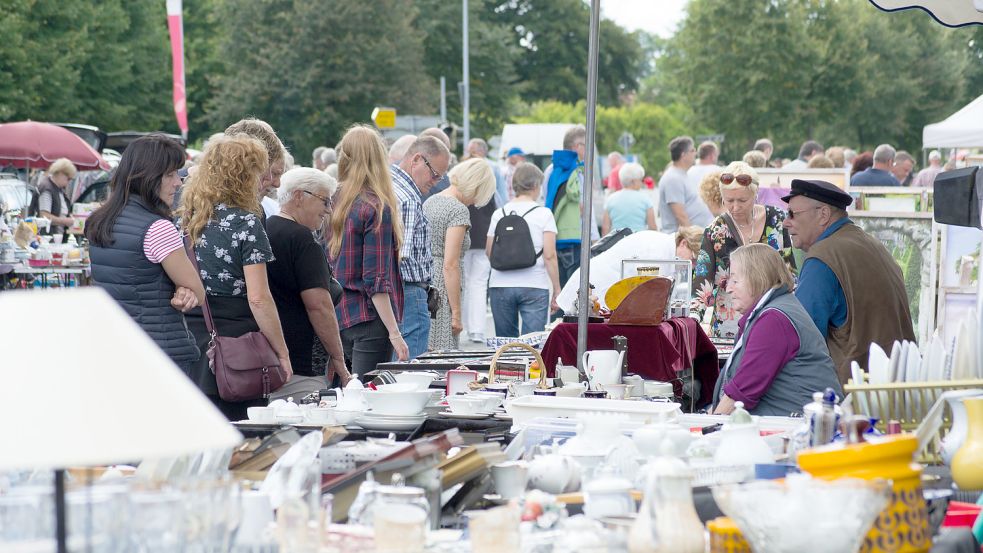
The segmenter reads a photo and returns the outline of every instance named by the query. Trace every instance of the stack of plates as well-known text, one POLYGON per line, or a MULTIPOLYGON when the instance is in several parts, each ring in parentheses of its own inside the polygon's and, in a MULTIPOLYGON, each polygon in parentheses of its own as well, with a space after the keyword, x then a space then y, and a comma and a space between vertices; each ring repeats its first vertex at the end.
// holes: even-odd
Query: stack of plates
POLYGON ((378 430, 397 431, 414 430, 425 421, 427 416, 424 412, 416 415, 389 415, 375 414, 370 411, 363 414, 362 416, 355 420, 354 424, 359 426, 367 430, 378 430))

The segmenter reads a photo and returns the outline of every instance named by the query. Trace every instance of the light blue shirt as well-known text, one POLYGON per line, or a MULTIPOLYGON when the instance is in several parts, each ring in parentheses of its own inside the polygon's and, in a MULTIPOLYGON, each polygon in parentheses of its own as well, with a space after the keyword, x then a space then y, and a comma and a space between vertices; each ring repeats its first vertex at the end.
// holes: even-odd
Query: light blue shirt
MULTIPOLYGON (((799 274, 795 295, 813 320, 821 334, 827 339, 829 327, 840 327, 846 322, 847 312, 847 305, 845 295, 841 285, 834 273, 827 264, 816 258, 810 258, 805 261, 799 274)), ((844 225, 851 222, 849 218, 844 218, 835 222, 820 235, 816 242, 820 242, 838 230, 844 225)))
POLYGON ((610 217, 612 229, 629 228, 634 232, 648 229, 646 217, 649 210, 653 208, 653 203, 649 194, 640 190, 623 189, 608 196, 604 207, 610 217))

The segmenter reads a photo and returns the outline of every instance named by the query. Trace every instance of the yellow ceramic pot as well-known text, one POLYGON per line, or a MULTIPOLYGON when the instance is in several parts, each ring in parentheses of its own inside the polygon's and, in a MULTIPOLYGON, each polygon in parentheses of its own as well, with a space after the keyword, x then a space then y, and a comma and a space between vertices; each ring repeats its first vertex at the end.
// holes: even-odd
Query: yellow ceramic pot
POLYGON ((814 476, 830 480, 846 477, 866 479, 887 479, 893 482, 893 497, 887 508, 881 513, 868 533, 860 550, 862 553, 901 552, 907 553, 926 552, 931 548, 926 506, 921 489, 921 466, 912 460, 918 446, 917 438, 911 435, 884 436, 876 442, 849 445, 837 444, 811 449, 800 453, 797 458, 800 469, 814 476))
POLYGON ((983 489, 983 397, 976 397, 963 399, 967 420, 967 433, 966 438, 954 456, 951 465, 952 476, 955 483, 963 490, 976 490, 983 489))
POLYGON ((708 521, 706 525, 709 533, 710 553, 751 553, 751 548, 734 521, 728 517, 719 517, 708 521))

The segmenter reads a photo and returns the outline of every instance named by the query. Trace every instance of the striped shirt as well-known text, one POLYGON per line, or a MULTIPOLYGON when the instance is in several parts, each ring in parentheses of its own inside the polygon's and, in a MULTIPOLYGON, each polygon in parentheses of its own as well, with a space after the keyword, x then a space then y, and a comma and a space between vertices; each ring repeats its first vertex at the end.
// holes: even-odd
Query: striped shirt
POLYGON ((148 229, 145 235, 144 240, 143 252, 146 258, 152 263, 159 264, 168 256, 172 253, 184 247, 183 241, 175 225, 171 221, 164 219, 159 219, 152 224, 148 229))
POLYGON ((433 263, 428 232, 428 222, 422 209, 422 195, 410 176, 394 163, 391 170, 394 192, 398 202, 402 220, 404 239, 400 253, 400 271, 403 281, 427 284, 431 281, 431 272, 433 263))

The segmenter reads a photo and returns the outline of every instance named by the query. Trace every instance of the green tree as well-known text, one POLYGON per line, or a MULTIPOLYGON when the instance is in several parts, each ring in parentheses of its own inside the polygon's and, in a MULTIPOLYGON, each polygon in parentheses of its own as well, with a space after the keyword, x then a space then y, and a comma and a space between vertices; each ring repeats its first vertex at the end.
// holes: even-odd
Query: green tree
POLYGON ((41 0, 5 0, 0 24, 0 118, 7 120, 27 119, 94 124, 106 130, 119 130, 127 128, 156 130, 174 119, 171 105, 169 49, 167 43, 164 7, 155 3, 108 0, 97 2, 41 0))
MULTIPOLYGON (((495 8, 498 19, 506 24, 513 32, 513 40, 523 51, 516 64, 517 79, 509 84, 517 87, 523 101, 554 100, 571 103, 586 98, 587 62, 589 31, 589 7, 581 0, 506 0, 495 8)), ((605 105, 617 105, 623 96, 636 90, 644 62, 638 33, 629 33, 611 21, 603 18, 599 27, 599 54, 598 103, 605 105)))
POLYGON ((408 114, 434 110, 437 100, 435 85, 423 67, 423 36, 414 26, 418 13, 410 0, 379 0, 371 2, 334 1, 317 3, 300 0, 259 0, 244 3, 226 0, 218 6, 219 21, 226 27, 219 45, 219 58, 229 61, 226 71, 215 79, 216 91, 207 102, 208 120, 213 126, 222 127, 249 114, 268 121, 292 150, 303 156, 319 145, 335 143, 349 124, 369 119, 373 106, 388 105, 408 114))
MULTIPOLYGON (((513 34, 507 26, 493 18, 491 0, 469 0, 469 68, 471 85, 470 96, 470 118, 473 136, 487 136, 499 133, 514 107, 517 95, 513 87, 502 85, 516 80, 514 66, 520 54, 519 46, 512 44, 513 34)), ((462 22, 461 3, 442 0, 417 0, 415 4, 423 16, 416 21, 424 35, 424 64, 426 71, 436 83, 442 76, 446 77, 448 118, 452 121, 462 122, 462 102, 457 85, 462 76, 462 22)))
MULTIPOLYGON (((669 161, 668 143, 673 137, 691 132, 685 121, 691 116, 686 106, 679 104, 664 106, 642 102, 638 102, 631 105, 619 106, 599 106, 596 115, 596 131, 597 147, 601 155, 614 150, 622 150, 617 141, 623 132, 629 132, 636 138, 636 144, 632 149, 646 169, 647 174, 658 175, 669 161)), ((529 112, 516 120, 521 123, 583 123, 586 119, 586 104, 583 100, 573 104, 552 101, 544 101, 530 105, 529 112)))

